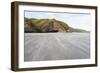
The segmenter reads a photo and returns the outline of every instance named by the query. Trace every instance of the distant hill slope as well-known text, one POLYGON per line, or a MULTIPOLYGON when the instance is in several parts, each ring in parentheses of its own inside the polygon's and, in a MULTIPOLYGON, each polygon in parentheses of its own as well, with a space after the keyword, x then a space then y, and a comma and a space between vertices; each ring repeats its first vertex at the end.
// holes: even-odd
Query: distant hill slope
POLYGON ((67 23, 54 19, 37 19, 33 18, 29 19, 25 17, 24 20, 24 28, 25 32, 29 32, 40 33, 45 32, 43 33, 50 32, 88 32, 86 30, 78 29, 73 28, 68 25, 67 23))

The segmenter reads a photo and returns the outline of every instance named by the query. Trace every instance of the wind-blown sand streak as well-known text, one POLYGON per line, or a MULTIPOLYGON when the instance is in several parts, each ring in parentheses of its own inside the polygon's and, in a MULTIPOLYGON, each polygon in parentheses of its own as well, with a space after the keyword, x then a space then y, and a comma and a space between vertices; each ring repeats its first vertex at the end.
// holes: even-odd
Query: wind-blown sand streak
POLYGON ((25 46, 24 53, 24 61, 40 61, 55 60, 61 60, 76 59, 85 59, 90 58, 90 33, 25 33, 25 40, 23 41, 25 41, 24 45, 25 43, 24 48, 25 46))

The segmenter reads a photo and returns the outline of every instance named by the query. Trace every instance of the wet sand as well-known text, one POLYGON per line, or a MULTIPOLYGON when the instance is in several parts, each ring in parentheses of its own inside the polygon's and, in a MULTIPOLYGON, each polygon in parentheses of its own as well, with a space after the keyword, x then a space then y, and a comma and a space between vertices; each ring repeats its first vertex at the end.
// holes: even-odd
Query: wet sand
POLYGON ((90 33, 46 33, 48 34, 44 33, 25 33, 24 48, 25 46, 24 51, 24 61, 41 61, 56 60, 63 60, 78 59, 85 59, 90 58, 90 33))

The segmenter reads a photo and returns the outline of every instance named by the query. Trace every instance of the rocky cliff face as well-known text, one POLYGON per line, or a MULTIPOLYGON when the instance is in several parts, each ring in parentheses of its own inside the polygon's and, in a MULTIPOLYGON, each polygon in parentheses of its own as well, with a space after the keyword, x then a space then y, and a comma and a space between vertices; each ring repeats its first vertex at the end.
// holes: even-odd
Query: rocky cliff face
POLYGON ((79 29, 75 29, 71 27, 66 23, 55 19, 39 19, 31 18, 33 19, 24 18, 24 28, 25 32, 39 33, 43 33, 44 31, 44 33, 55 32, 83 32, 86 30, 79 29))

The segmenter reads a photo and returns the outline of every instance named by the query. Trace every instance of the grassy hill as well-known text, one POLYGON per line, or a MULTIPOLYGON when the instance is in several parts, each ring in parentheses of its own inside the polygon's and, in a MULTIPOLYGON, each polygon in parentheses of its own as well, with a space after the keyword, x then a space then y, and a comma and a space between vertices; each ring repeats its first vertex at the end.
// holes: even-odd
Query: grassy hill
POLYGON ((86 32, 86 30, 78 29, 73 28, 68 25, 67 23, 54 19, 38 19, 32 18, 30 19, 25 17, 24 20, 24 28, 25 32, 29 32, 40 33, 45 32, 43 33, 50 32, 86 32))

